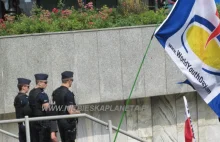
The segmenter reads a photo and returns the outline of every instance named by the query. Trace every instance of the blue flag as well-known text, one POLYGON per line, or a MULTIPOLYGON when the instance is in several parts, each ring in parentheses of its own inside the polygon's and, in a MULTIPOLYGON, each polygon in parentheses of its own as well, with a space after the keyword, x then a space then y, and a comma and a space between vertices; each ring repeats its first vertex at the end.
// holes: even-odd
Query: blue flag
POLYGON ((182 72, 187 78, 187 84, 191 84, 191 85, 200 95, 203 99, 213 110, 220 117, 220 22, 215 2, 214 0, 178 0, 175 4, 173 8, 170 13, 166 19, 160 26, 155 33, 156 37, 166 51, 182 72))

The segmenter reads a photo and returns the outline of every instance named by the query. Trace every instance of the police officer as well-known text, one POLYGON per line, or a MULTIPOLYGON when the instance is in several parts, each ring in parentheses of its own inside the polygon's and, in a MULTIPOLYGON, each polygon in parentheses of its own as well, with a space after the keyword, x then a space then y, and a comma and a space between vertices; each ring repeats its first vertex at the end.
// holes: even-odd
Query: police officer
MULTIPOLYGON (((18 119, 20 118, 24 118, 26 114, 27 115, 30 115, 31 111, 30 112, 28 97, 26 93, 28 93, 29 89, 29 85, 31 81, 31 80, 23 78, 18 78, 17 81, 18 79, 18 83, 17 85, 19 92, 15 98, 14 101, 14 105, 16 114, 16 118, 18 119)), ((24 123, 18 123, 19 133, 19 142, 26 142, 25 126, 24 123)))
MULTIPOLYGON (((61 74, 62 78, 62 85, 54 91, 52 95, 54 104, 57 106, 60 106, 57 108, 61 108, 63 109, 58 112, 58 115, 72 114, 76 114, 81 113, 77 110, 74 96, 74 94, 68 89, 71 87, 73 80, 73 72, 69 71, 66 71, 61 74)), ((61 140, 62 138, 62 142, 75 142, 76 136, 76 127, 78 120, 79 119, 73 118, 71 119, 63 119, 58 120, 58 124, 61 140)))
MULTIPOLYGON (((44 90, 47 86, 47 81, 48 75, 46 74, 35 74, 36 83, 36 87, 30 91, 29 96, 29 101, 32 112, 33 117, 47 116, 47 111, 49 108, 49 100, 48 96, 44 91, 44 90)), ((31 133, 32 139, 31 137, 32 142, 50 142, 52 134, 51 132, 53 132, 53 134, 56 130, 51 130, 51 128, 55 129, 53 128, 55 127, 51 127, 51 121, 38 121, 36 122, 32 122, 31 125, 31 133)))

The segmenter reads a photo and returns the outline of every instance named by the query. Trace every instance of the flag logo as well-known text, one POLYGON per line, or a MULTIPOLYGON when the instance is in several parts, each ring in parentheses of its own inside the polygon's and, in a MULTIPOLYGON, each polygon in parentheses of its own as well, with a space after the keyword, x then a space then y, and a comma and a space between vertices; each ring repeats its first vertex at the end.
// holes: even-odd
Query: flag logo
POLYGON ((215 27, 212 23, 205 19, 197 15, 190 20, 194 22, 189 23, 185 31, 182 36, 182 41, 187 41, 186 43, 182 42, 184 47, 186 51, 190 50, 204 63, 203 70, 211 74, 213 74, 220 75, 220 35, 216 34, 215 33, 215 32, 218 27, 215 27))

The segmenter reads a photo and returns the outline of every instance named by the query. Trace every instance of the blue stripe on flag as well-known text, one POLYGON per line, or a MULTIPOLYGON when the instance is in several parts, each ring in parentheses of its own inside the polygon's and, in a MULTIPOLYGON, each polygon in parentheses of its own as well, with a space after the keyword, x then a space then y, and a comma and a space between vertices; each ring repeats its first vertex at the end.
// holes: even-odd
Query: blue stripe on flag
POLYGON ((208 20, 197 15, 194 16, 196 22, 197 22, 203 25, 207 25, 205 26, 211 31, 213 31, 215 28, 214 24, 213 26, 212 23, 208 21, 208 20))
POLYGON ((220 94, 218 94, 208 105, 212 108, 215 113, 220 117, 220 94))
POLYGON ((178 31, 185 23, 190 13, 195 2, 195 0, 182 0, 177 2, 175 7, 172 12, 169 16, 169 17, 163 25, 155 35, 158 40, 165 49, 165 44, 168 38, 170 37, 178 31), (181 16, 181 17, 178 16, 182 15, 181 16))
POLYGON ((208 73, 215 75, 220 76, 220 73, 218 72, 213 72, 204 68, 201 69, 208 73))

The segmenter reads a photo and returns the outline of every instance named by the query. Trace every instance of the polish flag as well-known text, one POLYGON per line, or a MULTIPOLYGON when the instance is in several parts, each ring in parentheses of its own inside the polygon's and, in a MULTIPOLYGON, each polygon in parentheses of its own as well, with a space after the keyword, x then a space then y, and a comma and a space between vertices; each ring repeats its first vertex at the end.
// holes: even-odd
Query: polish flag
POLYGON ((188 106, 187 100, 185 96, 183 96, 185 107, 186 120, 185 121, 185 131, 184 129, 185 137, 185 142, 195 142, 195 140, 193 128, 191 123, 191 119, 189 111, 188 106))

